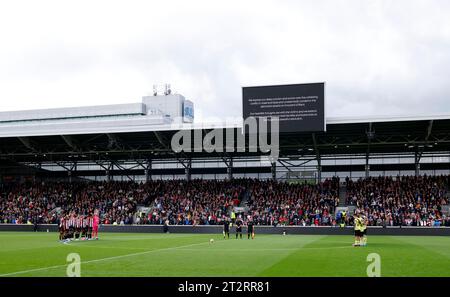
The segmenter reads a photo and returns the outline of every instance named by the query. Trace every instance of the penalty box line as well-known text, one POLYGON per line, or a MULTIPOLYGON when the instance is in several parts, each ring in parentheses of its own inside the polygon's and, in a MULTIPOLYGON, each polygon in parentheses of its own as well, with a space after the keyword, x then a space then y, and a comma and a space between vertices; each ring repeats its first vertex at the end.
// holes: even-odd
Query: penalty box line
MULTIPOLYGON (((202 245, 207 244, 211 244, 208 242, 204 242, 200 243, 186 245, 159 249, 145 251, 143 252, 134 253, 122 255, 110 257, 91 260, 85 261, 81 261, 80 264, 86 264, 104 261, 106 261, 124 258, 148 254, 155 252, 162 251, 179 249, 181 248, 202 245)), ((10 276, 15 275, 33 272, 42 271, 58 268, 66 267, 69 264, 64 264, 62 265, 58 265, 52 266, 33 269, 13 272, 4 274, 0 274, 0 277, 10 276)))

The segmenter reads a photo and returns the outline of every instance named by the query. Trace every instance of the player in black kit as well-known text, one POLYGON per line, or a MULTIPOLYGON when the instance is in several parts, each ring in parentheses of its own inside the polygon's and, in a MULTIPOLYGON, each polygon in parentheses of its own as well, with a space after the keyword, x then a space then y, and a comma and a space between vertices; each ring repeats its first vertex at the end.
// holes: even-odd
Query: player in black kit
POLYGON ((255 236, 254 229, 254 224, 252 219, 249 219, 248 223, 247 224, 247 235, 249 240, 250 238, 250 236, 253 240, 255 236))
POLYGON ((225 219, 224 221, 223 234, 225 240, 226 236, 229 240, 230 232, 230 223, 228 219, 225 219))
POLYGON ((238 234, 242 240, 242 227, 243 223, 241 219, 239 218, 236 222, 236 239, 238 239, 238 234))

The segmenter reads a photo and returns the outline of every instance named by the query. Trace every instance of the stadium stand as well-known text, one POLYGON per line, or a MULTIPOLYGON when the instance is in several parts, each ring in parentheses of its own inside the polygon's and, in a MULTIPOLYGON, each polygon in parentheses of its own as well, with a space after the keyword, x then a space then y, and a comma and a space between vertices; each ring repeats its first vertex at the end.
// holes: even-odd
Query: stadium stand
MULTIPOLYGON (((335 209, 339 203, 339 178, 331 178, 317 185, 284 182, 271 180, 245 179, 224 180, 154 181, 144 183, 118 182, 34 183, 3 185, 0 196, 0 223, 22 224, 43 223, 57 224, 61 215, 69 213, 85 214, 92 213, 97 208, 100 212, 102 223, 122 225, 133 224, 163 224, 167 219, 171 225, 218 225, 234 209, 238 206, 245 195, 250 195, 245 210, 241 215, 244 221, 251 217, 257 225, 299 225, 303 226, 318 225, 337 225, 335 209), (138 206, 148 208, 147 212, 139 211, 138 206)), ((441 211, 441 207, 448 204, 447 192, 450 176, 403 176, 394 178, 390 177, 367 178, 356 181, 346 180, 348 205, 355 205, 368 215, 370 225, 413 226, 450 226, 450 218, 441 211)), ((352 224, 352 216, 347 216, 346 224, 352 224)))
POLYGON ((242 135, 242 122, 230 123, 193 123, 193 104, 182 95, 147 96, 139 103, 129 104, 0 113, 0 223, 26 224, 41 223, 56 223, 63 213, 91 213, 95 208, 100 211, 103 224, 162 224, 167 221, 174 225, 217 225, 232 210, 245 217, 250 216, 260 225, 329 226, 353 223, 351 214, 342 223, 341 209, 346 209, 350 214, 356 207, 366 212, 373 226, 405 225, 420 226, 448 225, 448 191, 450 167, 450 115, 367 118, 326 118, 326 130, 313 132, 291 132, 279 133, 278 159, 270 159, 267 151, 251 151, 248 142, 242 146, 236 137, 229 139, 228 135, 242 135), (177 152, 171 146, 171 141, 181 130, 187 133, 186 141, 195 145, 195 135, 205 136, 218 126, 227 140, 215 152, 209 152, 202 148, 177 152), (334 176, 350 176, 345 182, 334 176))
POLYGON ((347 200, 348 204, 357 206, 360 209, 364 210, 368 215, 370 225, 381 225, 385 224, 393 226, 401 225, 414 226, 431 226, 435 224, 442 224, 443 215, 441 207, 448 204, 447 192, 449 181, 449 176, 403 176, 395 178, 389 177, 372 177, 355 181, 347 180, 347 200))

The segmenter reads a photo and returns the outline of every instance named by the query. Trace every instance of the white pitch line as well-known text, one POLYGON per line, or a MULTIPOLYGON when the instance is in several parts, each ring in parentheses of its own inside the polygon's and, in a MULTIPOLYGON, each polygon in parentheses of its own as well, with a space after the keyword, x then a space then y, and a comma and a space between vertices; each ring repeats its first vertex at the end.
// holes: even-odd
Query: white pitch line
MULTIPOLYGON (((154 252, 170 250, 186 247, 201 245, 206 244, 211 244, 208 242, 201 242, 203 243, 199 243, 181 246, 165 248, 161 249, 152 250, 136 253, 127 254, 123 255, 104 258, 91 260, 83 262, 80 262, 80 264, 85 264, 103 261, 105 261, 123 258, 137 256, 147 254, 154 252)), ((20 271, 9 273, 4 274, 0 274, 0 277, 9 276, 26 273, 40 271, 58 268, 65 267, 69 264, 65 264, 63 265, 58 265, 47 267, 33 269, 20 271)))

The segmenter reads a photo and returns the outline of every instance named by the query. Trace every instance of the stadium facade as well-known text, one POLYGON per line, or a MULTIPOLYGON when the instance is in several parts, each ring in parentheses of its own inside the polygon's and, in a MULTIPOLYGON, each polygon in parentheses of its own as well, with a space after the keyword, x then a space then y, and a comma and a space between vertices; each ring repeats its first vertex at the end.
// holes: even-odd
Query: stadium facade
MULTIPOLYGON (((450 173, 450 115, 368 118, 326 118, 326 131, 309 133, 280 133, 279 159, 275 162, 270 162, 265 153, 238 150, 210 153, 199 151, 175 153, 170 147, 172 136, 181 129, 204 135, 221 124, 194 123, 194 104, 179 94, 143 97, 142 103, 8 112, 0 112, 0 177, 2 181, 53 179, 128 180, 140 181, 154 179, 189 179, 193 178, 218 179, 247 177, 265 179, 270 178, 294 180, 322 180, 333 176, 348 177, 355 179, 360 177, 386 175, 390 176, 427 174, 436 175, 450 173)), ((241 122, 219 126, 235 135, 242 132, 241 122)))

